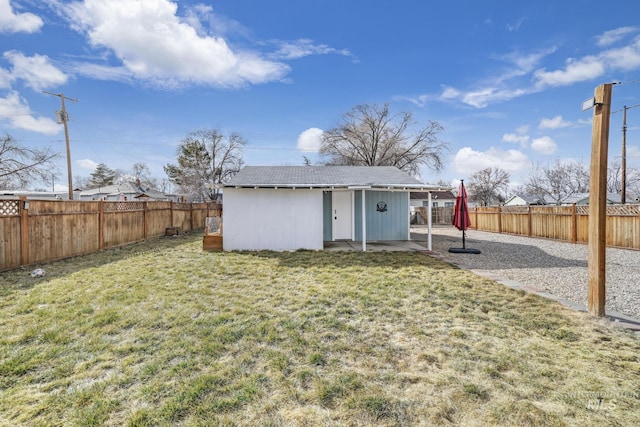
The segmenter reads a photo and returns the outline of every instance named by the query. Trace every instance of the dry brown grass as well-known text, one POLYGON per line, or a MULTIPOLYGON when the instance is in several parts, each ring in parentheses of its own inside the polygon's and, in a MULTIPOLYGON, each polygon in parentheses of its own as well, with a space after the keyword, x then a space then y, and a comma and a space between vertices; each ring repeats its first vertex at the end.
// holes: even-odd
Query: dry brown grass
POLYGON ((286 426, 333 425, 640 425, 640 340, 627 332, 538 297, 512 290, 418 253, 203 253, 198 234, 184 239, 164 239, 46 265, 46 279, 30 279, 26 271, 2 272, 0 336, 0 423, 4 425, 241 425, 286 426))

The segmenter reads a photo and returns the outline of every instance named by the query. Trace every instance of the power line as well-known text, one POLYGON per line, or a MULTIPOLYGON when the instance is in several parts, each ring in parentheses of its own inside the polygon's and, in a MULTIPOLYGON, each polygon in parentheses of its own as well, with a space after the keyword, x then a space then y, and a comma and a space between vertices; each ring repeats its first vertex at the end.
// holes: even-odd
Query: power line
POLYGON ((640 104, 637 104, 629 107, 625 106, 624 108, 617 110, 611 113, 612 115, 619 112, 630 109, 638 107, 640 107, 640 104))
POLYGON ((627 85, 640 83, 640 79, 636 79, 636 80, 625 81, 621 82, 617 82, 614 84, 619 85, 627 85))

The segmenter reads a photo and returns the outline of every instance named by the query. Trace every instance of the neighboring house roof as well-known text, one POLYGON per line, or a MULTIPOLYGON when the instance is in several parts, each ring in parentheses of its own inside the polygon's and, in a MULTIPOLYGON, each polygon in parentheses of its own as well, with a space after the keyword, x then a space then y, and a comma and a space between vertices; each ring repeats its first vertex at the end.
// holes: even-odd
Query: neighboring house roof
MULTIPOLYGON (((614 193, 606 193, 606 204, 621 204, 621 195, 614 193)), ((576 203, 578 205, 589 205, 590 197, 588 193, 581 193, 582 197, 574 201, 570 202, 563 202, 566 204, 576 203)))
POLYGON ((285 188, 353 188, 357 187, 368 188, 401 189, 406 190, 417 189, 426 190, 439 188, 435 186, 429 185, 423 183, 397 168, 389 166, 256 166, 246 166, 231 179, 224 187, 285 188))
MULTIPOLYGON (((607 193, 606 197, 609 204, 610 203, 617 204, 621 204, 622 202, 622 194, 620 193, 607 193)), ((632 203, 636 201, 638 196, 640 196, 640 194, 635 194, 631 191, 627 191, 626 194, 625 202, 628 203, 632 203)))
MULTIPOLYGON (((451 191, 431 191, 432 199, 445 200, 450 200, 448 199, 455 200, 455 197, 451 191)), ((429 196, 429 192, 410 192, 410 200, 426 200, 429 196)))
MULTIPOLYGON (((569 205, 573 204, 582 205, 588 205, 590 196, 589 193, 575 193, 567 197, 558 204, 565 205, 569 205)), ((621 204, 621 195, 616 193, 606 193, 606 204, 621 204)), ((557 202, 551 198, 547 198, 547 203, 551 205, 557 204, 557 202)))
POLYGON ((125 182, 120 184, 110 185, 82 191, 78 194, 82 197, 109 196, 116 197, 120 195, 130 195, 135 198, 142 198, 146 197, 157 200, 165 200, 169 197, 160 191, 150 189, 145 189, 133 182, 125 182))
POLYGON ((536 196, 532 195, 521 194, 517 194, 512 196, 505 201, 504 205, 523 205, 521 204, 530 205, 542 205, 546 204, 544 200, 536 196))
POLYGON ((19 190, 0 190, 0 198, 4 199, 15 198, 22 196, 32 200, 68 200, 68 191, 60 192, 35 191, 19 190))
POLYGON ((546 197, 545 199, 547 203, 552 205, 555 204, 563 204, 568 205, 576 203, 577 204, 582 204, 579 202, 584 202, 585 198, 587 201, 589 197, 589 193, 575 193, 565 197, 563 200, 557 201, 552 197, 546 197))

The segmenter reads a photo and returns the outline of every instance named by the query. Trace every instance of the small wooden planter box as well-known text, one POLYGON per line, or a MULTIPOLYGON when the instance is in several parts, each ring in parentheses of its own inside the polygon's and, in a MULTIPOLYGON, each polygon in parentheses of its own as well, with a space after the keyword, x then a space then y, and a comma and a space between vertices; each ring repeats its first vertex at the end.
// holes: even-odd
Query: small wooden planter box
POLYGON ((165 228, 165 236, 169 236, 180 235, 180 227, 169 227, 165 228))
POLYGON ((223 251, 223 244, 222 235, 218 234, 205 234, 203 237, 203 250, 208 251, 223 251))

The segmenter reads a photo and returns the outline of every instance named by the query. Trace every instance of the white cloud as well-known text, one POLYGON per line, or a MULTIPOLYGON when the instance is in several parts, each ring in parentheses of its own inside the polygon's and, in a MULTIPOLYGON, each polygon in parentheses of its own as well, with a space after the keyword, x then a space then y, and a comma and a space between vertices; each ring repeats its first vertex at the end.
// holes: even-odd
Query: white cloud
MULTIPOLYGON (((539 92, 550 87, 566 86, 585 81, 595 80, 609 74, 614 74, 621 71, 626 72, 640 70, 640 37, 636 37, 624 46, 615 47, 582 57, 566 59, 564 66, 558 69, 549 69, 539 66, 544 58, 558 51, 555 46, 528 54, 517 52, 501 55, 495 55, 494 58, 505 62, 509 65, 492 78, 486 78, 466 90, 445 86, 439 95, 425 94, 404 99, 423 107, 429 99, 444 102, 459 102, 475 108, 484 108, 492 104, 539 92)), ((640 27, 622 27, 604 33, 596 38, 596 42, 599 47, 609 46, 623 39, 629 34, 640 32, 640 27)))
POLYGON ((513 77, 523 76, 533 71, 544 58, 556 52, 558 47, 553 46, 549 48, 540 50, 530 53, 512 52, 508 54, 496 57, 498 59, 505 62, 511 66, 501 74, 500 74, 496 80, 498 82, 504 81, 513 77))
POLYGON ((590 55, 579 59, 571 58, 566 61, 566 66, 562 69, 551 71, 544 69, 537 70, 534 74, 534 78, 537 87, 542 88, 548 86, 561 86, 595 79, 604 75, 607 71, 614 72, 619 70, 624 71, 631 71, 640 68, 640 38, 637 38, 634 42, 626 46, 611 49, 601 52, 596 55, 590 55))
POLYGON ((521 148, 527 148, 530 138, 528 134, 529 129, 529 125, 522 125, 516 129, 516 133, 507 133, 502 135, 502 141, 510 143, 519 144, 521 148))
POLYGON ((74 62, 69 64, 70 69, 75 73, 78 74, 95 79, 111 81, 118 81, 130 83, 133 81, 133 75, 126 67, 115 67, 96 64, 78 62, 74 62))
POLYGON ((616 29, 607 31, 600 35, 596 37, 596 44, 603 47, 610 45, 622 39, 627 35, 638 31, 638 27, 625 26, 627 27, 620 27, 616 29))
POLYGON ((523 148, 527 147, 530 137, 527 135, 517 134, 513 133, 509 133, 507 134, 503 134, 502 139, 502 141, 512 143, 518 144, 523 148))
POLYGON ((191 7, 187 6, 187 10, 183 19, 183 21, 195 29, 199 35, 206 36, 206 31, 203 25, 200 16, 212 16, 213 12, 213 8, 210 6, 202 4, 198 4, 191 7))
POLYGON ((531 144, 531 148, 537 152, 547 155, 553 154, 557 149, 557 145, 553 139, 547 136, 540 137, 542 138, 533 139, 531 144))
POLYGON ((81 159, 76 161, 76 164, 82 169, 89 170, 91 171, 95 170, 98 165, 98 163, 90 159, 81 159))
MULTIPOLYGON (((231 87, 262 83, 281 79, 291 70, 286 64, 265 59, 255 53, 247 51, 233 51, 221 37, 201 35, 202 29, 193 25, 193 14, 182 20, 177 14, 177 3, 166 0, 149 0, 142 2, 133 2, 129 0, 113 0, 106 2, 99 0, 87 0, 61 6, 66 13, 71 26, 77 31, 86 36, 93 47, 106 49, 116 57, 132 77, 165 87, 177 87, 187 84, 196 84, 231 87)), ((123 72, 119 69, 114 75, 121 76, 123 72)))
POLYGON ((0 68, 0 89, 10 89, 11 87, 12 78, 11 73, 7 70, 3 68, 0 68))
POLYGON ((304 39, 300 39, 293 42, 279 42, 279 48, 272 56, 278 59, 296 59, 312 55, 316 55, 337 54, 347 56, 351 56, 351 53, 347 49, 338 50, 323 44, 314 44, 312 40, 304 39))
POLYGON ((445 86, 440 96, 443 99, 453 99, 457 98, 461 96, 461 92, 456 89, 451 87, 445 86))
POLYGON ((0 0, 0 33, 16 33, 20 32, 31 33, 39 31, 43 24, 43 22, 41 18, 31 13, 18 13, 14 12, 9 0, 0 0))
POLYGON ((552 71, 547 71, 543 69, 538 70, 534 73, 534 77, 539 87, 552 86, 559 86, 568 85, 582 81, 592 80, 601 76, 605 73, 605 66, 600 58, 593 56, 587 56, 578 60, 571 58, 566 61, 567 66, 563 69, 552 71))
POLYGON ((545 118, 541 119, 538 129, 542 130, 545 129, 557 129, 572 126, 571 122, 564 121, 561 114, 550 119, 545 118))
POLYGON ((512 32, 518 31, 522 25, 524 21, 524 18, 522 18, 517 21, 517 22, 511 24, 507 24, 506 27, 507 31, 512 32))
POLYGON ((51 119, 43 117, 35 118, 25 100, 21 98, 17 92, 11 91, 6 98, 0 98, 0 116, 9 122, 12 127, 40 133, 52 135, 56 134, 61 130, 61 126, 51 119))
POLYGON ((505 151, 492 147, 488 150, 484 152, 476 151, 469 147, 464 147, 455 154, 453 162, 456 171, 465 174, 470 175, 480 170, 490 167, 498 167, 508 172, 519 172, 530 167, 531 163, 525 154, 520 151, 513 149, 505 151))
POLYGON ((461 101, 466 104, 478 108, 483 108, 491 104, 496 102, 507 101, 529 93, 524 89, 500 89, 496 87, 486 87, 480 90, 467 92, 468 93, 461 93, 461 101))
POLYGON ((612 69, 619 69, 625 71, 635 70, 640 67, 640 38, 634 44, 619 48, 606 51, 601 54, 601 58, 604 64, 607 64, 608 67, 612 69))
POLYGON ((316 128, 309 128, 303 132, 298 136, 297 143, 297 148, 302 151, 307 152, 318 152, 322 141, 323 130, 316 128))
POLYGON ((538 91, 535 87, 513 87, 513 80, 531 73, 544 58, 556 51, 556 46, 527 54, 522 54, 517 52, 495 57, 501 61, 505 62, 509 65, 503 72, 493 78, 478 84, 476 89, 472 89, 465 91, 448 86, 444 86, 439 96, 426 98, 423 94, 418 100, 424 100, 432 98, 447 102, 458 101, 476 108, 484 108, 491 104, 506 101, 538 91))
POLYGON ((7 51, 2 55, 12 64, 12 68, 8 73, 9 77, 11 81, 21 80, 25 81, 28 86, 37 91, 65 84, 69 78, 61 71, 52 65, 48 57, 37 54, 31 57, 25 56, 22 52, 14 51, 7 51))

